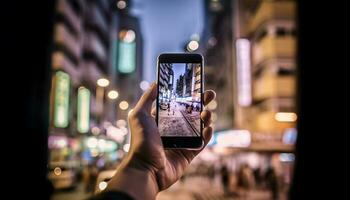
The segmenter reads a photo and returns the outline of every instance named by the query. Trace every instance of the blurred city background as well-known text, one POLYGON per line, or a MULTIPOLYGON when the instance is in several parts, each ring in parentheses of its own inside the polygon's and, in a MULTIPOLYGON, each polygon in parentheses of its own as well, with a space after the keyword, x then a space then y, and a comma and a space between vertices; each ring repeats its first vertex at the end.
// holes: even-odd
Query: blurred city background
POLYGON ((286 199, 292 181, 294 161, 294 145, 297 137, 296 124, 297 119, 295 98, 296 90, 296 47, 295 0, 178 0, 174 1, 154 0, 56 0, 53 37, 54 43, 51 57, 52 83, 50 98, 50 122, 48 142, 49 148, 48 177, 55 190, 52 199, 56 200, 71 199, 82 199, 105 189, 118 164, 128 151, 130 137, 127 116, 141 95, 156 78, 156 61, 159 54, 165 52, 190 52, 201 53, 205 58, 204 81, 204 89, 214 89, 218 97, 206 107, 213 112, 212 125, 215 130, 214 135, 208 146, 192 163, 180 181, 158 195, 159 200, 186 199, 286 199))

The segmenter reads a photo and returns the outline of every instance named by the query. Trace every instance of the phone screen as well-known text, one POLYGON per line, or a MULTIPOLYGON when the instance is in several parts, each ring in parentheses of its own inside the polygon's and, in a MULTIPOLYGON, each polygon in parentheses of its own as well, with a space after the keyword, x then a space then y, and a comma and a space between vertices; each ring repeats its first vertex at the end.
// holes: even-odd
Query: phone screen
POLYGON ((158 126, 161 137, 201 137, 201 123, 200 114, 202 110, 202 68, 201 63, 159 63, 158 92, 158 126))

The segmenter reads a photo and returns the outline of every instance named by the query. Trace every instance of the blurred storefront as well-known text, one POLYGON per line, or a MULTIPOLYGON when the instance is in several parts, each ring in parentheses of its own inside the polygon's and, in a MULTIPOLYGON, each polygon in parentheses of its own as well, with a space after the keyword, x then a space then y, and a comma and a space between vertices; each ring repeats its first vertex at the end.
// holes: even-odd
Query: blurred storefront
MULTIPOLYGON (((72 0, 57 0, 56 7, 51 68, 52 72, 52 85, 50 99, 49 158, 49 179, 53 182, 56 189, 76 187, 84 178, 86 171, 92 172, 94 168, 101 172, 110 168, 114 169, 116 165, 128 149, 126 147, 129 142, 129 133, 127 121, 127 115, 131 108, 142 93, 142 89, 138 87, 132 89, 124 86, 132 86, 137 85, 141 82, 142 72, 142 36, 137 17, 132 16, 129 11, 129 1, 122 1, 124 5, 111 0, 90 1, 72 0)), ((93 193, 94 187, 90 187, 89 191, 93 193)))

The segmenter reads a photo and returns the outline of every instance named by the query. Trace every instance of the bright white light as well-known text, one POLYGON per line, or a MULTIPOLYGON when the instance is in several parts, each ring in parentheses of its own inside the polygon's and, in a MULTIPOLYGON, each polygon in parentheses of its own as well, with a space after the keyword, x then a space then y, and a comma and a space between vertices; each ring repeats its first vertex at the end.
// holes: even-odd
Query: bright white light
POLYGON ((251 143, 251 135, 249 131, 247 130, 227 130, 229 131, 225 131, 219 132, 217 134, 217 139, 216 137, 217 146, 222 147, 248 147, 251 143))
POLYGON ((57 112, 56 110, 57 114, 57 123, 60 124, 64 124, 66 119, 65 112, 65 111, 64 107, 60 106, 61 107, 57 107, 57 112))
POLYGON ((281 153, 280 156, 280 161, 283 162, 293 162, 295 159, 295 155, 292 153, 281 153))
POLYGON ((105 151, 110 152, 116 150, 117 146, 117 144, 115 142, 111 141, 106 141, 105 151))
POLYGON ((134 41, 136 36, 135 32, 132 30, 127 30, 125 33, 125 30, 123 30, 120 35, 122 36, 122 40, 127 43, 130 43, 134 41))
POLYGON ((103 181, 102 180, 99 184, 99 188, 101 191, 105 190, 108 184, 107 182, 103 181))
POLYGON ((91 137, 87 139, 87 144, 86 142, 87 147, 93 149, 91 148, 96 148, 98 144, 98 139, 93 137, 91 137))
POLYGON ((199 45, 198 41, 193 40, 189 42, 187 46, 187 50, 190 51, 194 51, 198 49, 199 47, 199 45))
POLYGON ((120 130, 121 130, 123 135, 126 135, 128 133, 128 129, 125 127, 121 127, 120 130))
POLYGON ((97 135, 100 134, 100 129, 97 127, 93 127, 91 130, 91 131, 93 135, 97 135))
POLYGON ((103 127, 106 129, 110 126, 112 125, 111 122, 106 121, 106 122, 103 123, 103 127))
POLYGON ((109 126, 106 131, 107 131, 106 133, 108 137, 118 142, 123 142, 125 134, 124 133, 121 129, 118 128, 113 126, 109 126))
POLYGON ((146 91, 149 87, 150 86, 149 82, 145 81, 141 81, 140 84, 140 88, 144 91, 146 91))
POLYGON ((123 146, 123 150, 126 152, 128 152, 130 148, 130 144, 126 144, 123 146))
POLYGON ((48 140, 48 144, 49 148, 63 148, 67 146, 68 145, 68 141, 66 137, 62 136, 55 136, 51 135, 53 136, 49 136, 48 140))
POLYGON ((107 184, 108 185, 106 181, 101 181, 98 185, 98 187, 101 191, 107 188, 107 184))
POLYGON ((109 90, 108 97, 113 100, 118 98, 119 94, 117 91, 113 90, 111 90, 110 92, 109 90))
POLYGON ((257 153, 251 152, 252 153, 248 153, 246 156, 246 160, 247 164, 253 168, 254 169, 258 168, 259 164, 259 155, 257 153))
POLYGON ((237 39, 236 44, 236 63, 237 67, 238 95, 238 103, 242 106, 248 106, 250 105, 252 101, 251 90, 251 68, 250 47, 250 41, 246 39, 237 39))
POLYGON ((78 91, 77 100, 78 104, 77 105, 77 128, 78 132, 82 133, 86 133, 89 131, 90 125, 90 92, 87 88, 83 87, 79 87, 78 91))
POLYGON ((120 109, 123 110, 127 110, 129 106, 128 102, 126 101, 121 101, 119 105, 120 109))
POLYGON ((90 150, 91 154, 92 157, 97 157, 99 153, 100 152, 96 149, 92 149, 90 150))
POLYGON ((105 150, 106 142, 104 139, 100 139, 99 138, 98 143, 97 145, 100 151, 104 151, 105 150))
POLYGON ((56 167, 55 169, 54 167, 54 174, 58 176, 61 175, 62 171, 60 167, 56 167))
POLYGON ((291 112, 279 112, 275 114, 275 119, 280 122, 293 122, 297 120, 297 115, 295 113, 291 112))
POLYGON ((109 80, 108 80, 104 78, 101 78, 97 80, 97 85, 101 87, 107 87, 109 84, 109 80))
POLYGON ((207 105, 208 109, 213 110, 215 110, 217 107, 217 102, 218 101, 214 100, 212 101, 207 105))
POLYGON ((120 129, 118 129, 118 128, 113 126, 109 126, 106 130, 106 134, 109 135, 117 134, 120 133, 120 129))
POLYGON ((122 127, 126 127, 127 123, 126 120, 122 119, 116 121, 116 126, 120 128, 122 127))
POLYGON ((66 141, 68 140, 61 138, 63 139, 58 139, 57 142, 57 147, 61 148, 66 147, 68 142, 66 141))

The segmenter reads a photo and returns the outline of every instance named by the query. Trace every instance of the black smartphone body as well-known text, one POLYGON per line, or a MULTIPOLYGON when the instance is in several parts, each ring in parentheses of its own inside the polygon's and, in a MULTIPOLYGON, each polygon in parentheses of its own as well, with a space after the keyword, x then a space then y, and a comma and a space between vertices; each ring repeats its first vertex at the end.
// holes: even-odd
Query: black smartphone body
POLYGON ((203 80, 204 68, 203 58, 200 54, 188 53, 166 53, 158 56, 157 66, 158 64, 157 77, 158 87, 156 120, 164 148, 169 149, 173 148, 200 149, 203 145, 203 138, 202 134, 203 130, 203 123, 200 117, 200 115, 203 109, 203 80))

